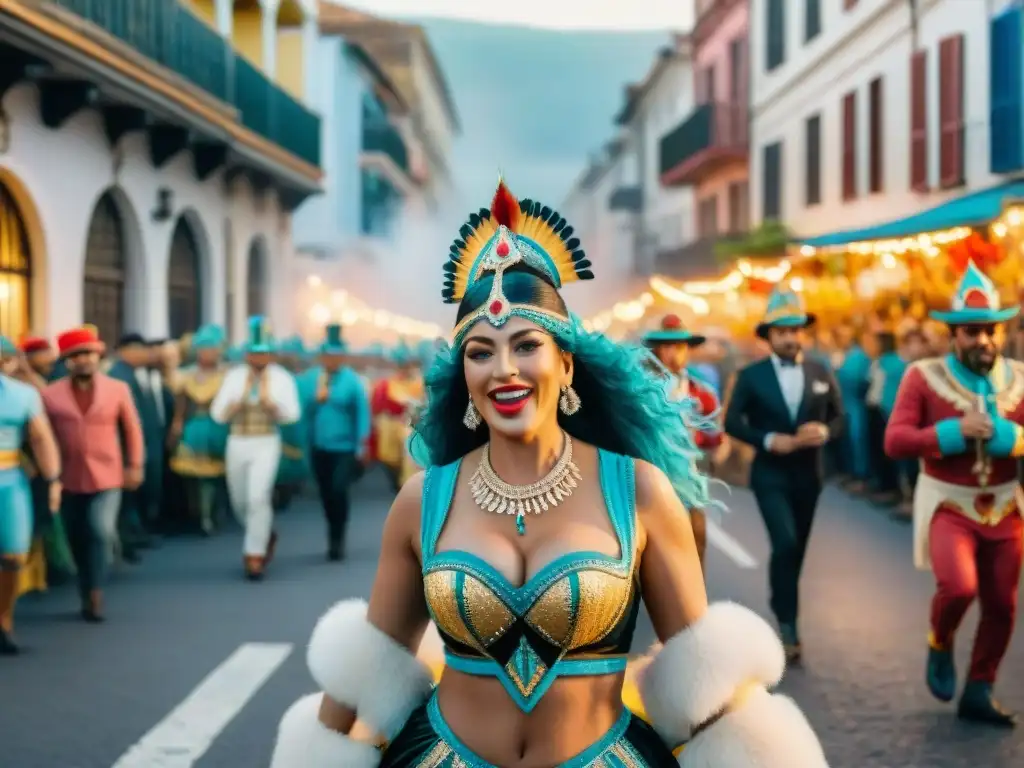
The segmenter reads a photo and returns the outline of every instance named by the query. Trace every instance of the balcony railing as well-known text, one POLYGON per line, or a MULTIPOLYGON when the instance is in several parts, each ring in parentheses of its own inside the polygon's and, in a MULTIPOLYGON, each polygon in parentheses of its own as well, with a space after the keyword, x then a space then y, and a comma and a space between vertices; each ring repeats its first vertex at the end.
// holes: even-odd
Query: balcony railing
POLYGON ((139 53, 171 70, 214 97, 230 104, 238 110, 243 125, 298 157, 316 166, 320 165, 320 118, 278 87, 259 70, 235 52, 224 38, 175 0, 54 0, 60 5, 89 21, 136 49, 139 53))
POLYGON ((691 184, 705 173, 713 171, 721 162, 746 157, 748 142, 748 114, 745 105, 713 102, 698 106, 679 126, 662 138, 660 145, 660 171, 663 184, 691 184))
POLYGON ((409 174, 409 160, 407 148, 401 136, 393 126, 378 122, 364 122, 362 137, 362 148, 364 152, 379 152, 387 155, 403 173, 409 174))
POLYGON ((680 280, 696 279, 722 269, 722 260, 716 253, 716 245, 721 241, 738 239, 743 236, 737 234, 702 237, 680 246, 661 250, 656 254, 654 268, 657 274, 670 278, 680 280))

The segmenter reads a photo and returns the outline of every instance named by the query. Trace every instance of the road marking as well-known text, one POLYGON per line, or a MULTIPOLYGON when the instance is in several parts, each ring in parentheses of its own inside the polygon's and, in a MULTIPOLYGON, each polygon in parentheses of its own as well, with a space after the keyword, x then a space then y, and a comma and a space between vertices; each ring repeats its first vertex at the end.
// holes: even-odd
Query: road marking
POLYGON ((292 652, 293 644, 247 643, 238 647, 235 652, 216 668, 169 714, 134 745, 114 764, 113 768, 191 768, 219 735, 292 652))
POLYGON ((759 564, 742 544, 725 531, 713 520, 709 517, 706 521, 706 527, 707 541, 731 560, 741 569, 755 569, 759 564))

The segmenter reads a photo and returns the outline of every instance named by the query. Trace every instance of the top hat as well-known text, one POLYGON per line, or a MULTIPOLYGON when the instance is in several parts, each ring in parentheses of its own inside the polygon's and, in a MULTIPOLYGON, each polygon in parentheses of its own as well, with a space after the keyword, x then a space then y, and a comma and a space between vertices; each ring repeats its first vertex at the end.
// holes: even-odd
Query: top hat
POLYGON ((952 299, 950 311, 934 311, 929 314, 932 318, 950 325, 978 324, 985 325, 1005 322, 1018 314, 1019 307, 1002 308, 998 292, 990 279, 974 264, 973 260, 969 260, 963 276, 952 299))
POLYGON ((327 325, 325 329, 325 338, 320 347, 321 354, 343 354, 347 351, 347 347, 342 337, 342 325, 335 323, 327 325))
POLYGON ((674 314, 668 314, 662 320, 659 328, 644 334, 642 341, 647 346, 655 346, 659 344, 685 344, 694 348, 706 342, 705 336, 692 333, 684 327, 680 318, 674 314))
POLYGON ((814 324, 816 320, 815 314, 806 312, 798 294, 790 288, 777 285, 769 297, 765 315, 761 322, 756 327, 756 335, 763 339, 767 339, 769 329, 774 327, 793 328, 805 328, 814 324))
POLYGON ((276 351, 269 321, 265 316, 253 316, 248 319, 248 336, 243 348, 245 354, 268 354, 276 351))
POLYGON ((99 340, 95 326, 89 325, 85 325, 67 331, 57 336, 57 343, 60 356, 65 357, 81 352, 95 352, 102 355, 105 351, 105 344, 99 340))

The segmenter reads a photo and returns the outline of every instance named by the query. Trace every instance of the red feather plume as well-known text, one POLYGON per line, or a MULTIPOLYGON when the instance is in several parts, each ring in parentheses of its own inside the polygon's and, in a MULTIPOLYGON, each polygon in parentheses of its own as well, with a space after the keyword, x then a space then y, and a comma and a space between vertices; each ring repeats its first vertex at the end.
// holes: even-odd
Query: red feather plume
POLYGON ((499 180, 498 186, 490 206, 491 215, 497 224, 505 226, 514 232, 519 222, 520 211, 519 202, 507 187, 503 180, 499 180))

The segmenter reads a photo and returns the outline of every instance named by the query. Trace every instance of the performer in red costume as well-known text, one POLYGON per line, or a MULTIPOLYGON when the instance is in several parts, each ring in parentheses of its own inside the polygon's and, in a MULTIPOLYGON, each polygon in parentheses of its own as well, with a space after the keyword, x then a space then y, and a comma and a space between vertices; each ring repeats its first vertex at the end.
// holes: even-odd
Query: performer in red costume
POLYGON ((885 436, 885 452, 894 459, 919 458, 923 463, 914 498, 914 557, 917 568, 933 570, 938 588, 932 601, 926 679, 931 693, 941 701, 952 701, 958 687, 953 650, 954 636, 970 604, 978 597, 981 615, 965 686, 957 709, 961 719, 1012 728, 1016 718, 993 698, 993 686, 1014 627, 1024 544, 1021 489, 1017 476, 1017 459, 1024 454, 1024 364, 999 356, 1004 322, 1018 314, 1018 307, 1001 309, 998 294, 992 282, 970 262, 948 312, 931 313, 951 328, 953 350, 948 356, 914 362, 902 381, 885 436))
MULTIPOLYGON (((659 329, 649 332, 644 336, 643 341, 662 364, 679 381, 674 393, 680 398, 690 397, 695 400, 697 413, 709 422, 709 427, 694 432, 695 443, 706 455, 720 446, 723 438, 721 430, 710 424, 710 419, 718 415, 719 402, 714 390, 689 374, 687 367, 691 350, 705 343, 706 336, 694 334, 685 328, 677 315, 669 314, 663 318, 659 329)), ((690 510, 691 521, 701 563, 703 565, 706 548, 706 518, 703 510, 690 510)))

